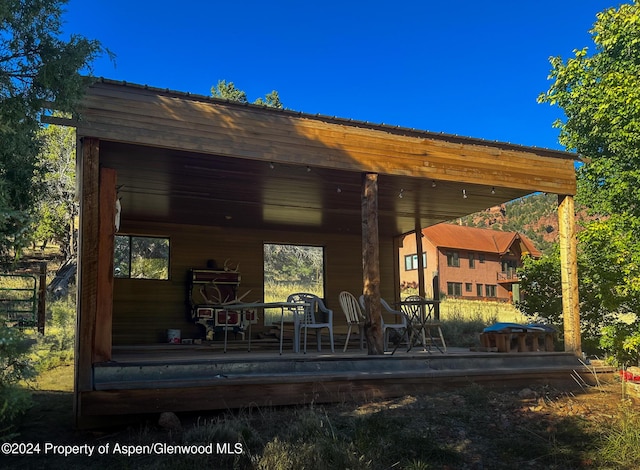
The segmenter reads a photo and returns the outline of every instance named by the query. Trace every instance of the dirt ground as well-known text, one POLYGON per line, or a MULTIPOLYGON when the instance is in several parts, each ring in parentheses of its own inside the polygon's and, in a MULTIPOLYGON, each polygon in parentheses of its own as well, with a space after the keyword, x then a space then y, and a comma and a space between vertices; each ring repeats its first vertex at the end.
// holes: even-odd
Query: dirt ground
MULTIPOLYGON (((627 394, 619 380, 612 379, 596 387, 578 386, 565 390, 541 387, 495 392, 473 385, 464 389, 419 396, 408 396, 359 404, 345 403, 321 407, 323 416, 337 427, 345 420, 376 416, 378 428, 386 423, 407 430, 416 428, 421 439, 429 439, 456 452, 456 462, 411 467, 399 465, 392 468, 494 469, 513 468, 567 469, 572 468, 621 468, 616 466, 604 467, 594 460, 592 449, 604 426, 616 419, 622 406, 640 407, 640 398, 627 394)), ((171 441, 171 431, 158 425, 158 416, 149 416, 146 420, 126 425, 91 431, 74 430, 72 419, 72 394, 64 382, 59 388, 68 390, 41 390, 33 392, 34 403, 13 443, 52 444, 69 446, 98 445, 117 442, 135 442, 143 433, 145 440, 171 441)), ((123 464, 123 460, 100 461, 93 456, 35 455, 0 457, 2 468, 166 468, 156 462, 148 465, 139 460, 123 464)), ((299 417, 290 407, 262 413, 274 424, 267 432, 270 440, 299 417)), ((207 419, 200 415, 179 415, 183 430, 207 419)), ((373 463, 370 468, 391 468, 373 463)), ((245 465, 237 468, 253 468, 245 465)))

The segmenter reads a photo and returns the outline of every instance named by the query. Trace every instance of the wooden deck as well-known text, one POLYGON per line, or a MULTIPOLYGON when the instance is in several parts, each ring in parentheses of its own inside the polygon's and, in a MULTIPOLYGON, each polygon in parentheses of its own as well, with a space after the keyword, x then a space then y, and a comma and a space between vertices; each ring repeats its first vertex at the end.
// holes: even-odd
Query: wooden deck
POLYGON ((112 415, 230 409, 252 407, 354 401, 415 394, 478 383, 493 387, 505 388, 542 384, 575 384, 572 375, 578 374, 588 382, 591 374, 573 354, 560 352, 499 353, 491 352, 472 352, 467 349, 451 348, 445 353, 414 348, 409 352, 400 348, 394 355, 368 356, 365 351, 354 349, 333 354, 326 348, 321 352, 294 353, 288 348, 281 356, 276 347, 253 344, 251 353, 246 350, 246 343, 239 342, 243 350, 231 349, 225 354, 220 343, 209 345, 169 345, 114 347, 113 361, 94 365, 94 390, 80 393, 80 404, 83 416, 96 418, 112 415))

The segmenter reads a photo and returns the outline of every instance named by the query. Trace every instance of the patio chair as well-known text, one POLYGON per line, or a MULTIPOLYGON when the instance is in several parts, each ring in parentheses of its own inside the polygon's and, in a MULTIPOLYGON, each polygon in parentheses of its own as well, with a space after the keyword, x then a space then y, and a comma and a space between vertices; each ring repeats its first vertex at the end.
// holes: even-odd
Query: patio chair
POLYGON ((350 292, 344 291, 339 294, 339 301, 347 322, 348 328, 343 352, 346 352, 353 327, 357 327, 360 340, 360 350, 364 349, 364 323, 365 319, 360 306, 356 298, 350 292))
POLYGON ((304 346, 303 350, 306 354, 307 344, 307 335, 308 329, 315 329, 317 340, 317 350, 321 352, 321 332, 324 327, 328 329, 330 344, 332 353, 336 351, 334 349, 333 326, 333 311, 325 306, 321 298, 313 294, 307 293, 296 293, 288 296, 287 302, 305 304, 299 307, 292 307, 294 318, 294 349, 299 353, 299 338, 303 328, 304 330, 304 346))
MULTIPOLYGON (((395 331, 401 338, 406 336, 407 321, 403 312, 391 308, 385 300, 381 298, 380 300, 383 311, 381 311, 381 320, 383 332, 384 348, 385 352, 388 349, 389 337, 391 331, 395 331), (397 320, 393 323, 385 321, 384 313, 390 314, 396 316, 397 320)), ((364 301, 364 294, 358 300, 363 311, 365 310, 364 301)))

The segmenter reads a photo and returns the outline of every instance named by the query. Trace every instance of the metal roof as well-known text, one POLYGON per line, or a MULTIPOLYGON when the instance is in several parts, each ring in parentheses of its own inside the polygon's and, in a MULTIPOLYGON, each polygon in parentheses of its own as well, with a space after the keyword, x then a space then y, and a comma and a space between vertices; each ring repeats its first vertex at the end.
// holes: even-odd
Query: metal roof
POLYGON ((395 126, 382 123, 376 123, 320 114, 313 114, 287 109, 280 109, 252 103, 241 103, 226 99, 173 90, 166 88, 161 88, 121 81, 101 77, 96 80, 106 84, 118 85, 152 91, 156 93, 199 101, 218 102, 236 106, 267 110, 271 112, 341 124, 380 130, 395 134, 439 140, 444 140, 448 142, 478 145, 483 145, 505 149, 520 151, 534 151, 541 155, 552 157, 583 161, 581 156, 572 152, 549 149, 542 147, 522 145, 499 141, 494 141, 478 138, 462 136, 440 132, 434 132, 399 126, 395 126))

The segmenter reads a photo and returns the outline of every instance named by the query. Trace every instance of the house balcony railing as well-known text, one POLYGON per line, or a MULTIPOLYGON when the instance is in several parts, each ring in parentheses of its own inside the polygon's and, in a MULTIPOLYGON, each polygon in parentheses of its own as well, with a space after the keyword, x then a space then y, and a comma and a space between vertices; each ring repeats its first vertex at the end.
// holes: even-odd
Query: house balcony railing
POLYGON ((502 272, 498 272, 497 275, 497 281, 500 283, 515 283, 519 282, 519 276, 516 270, 508 270, 510 271, 502 272))

